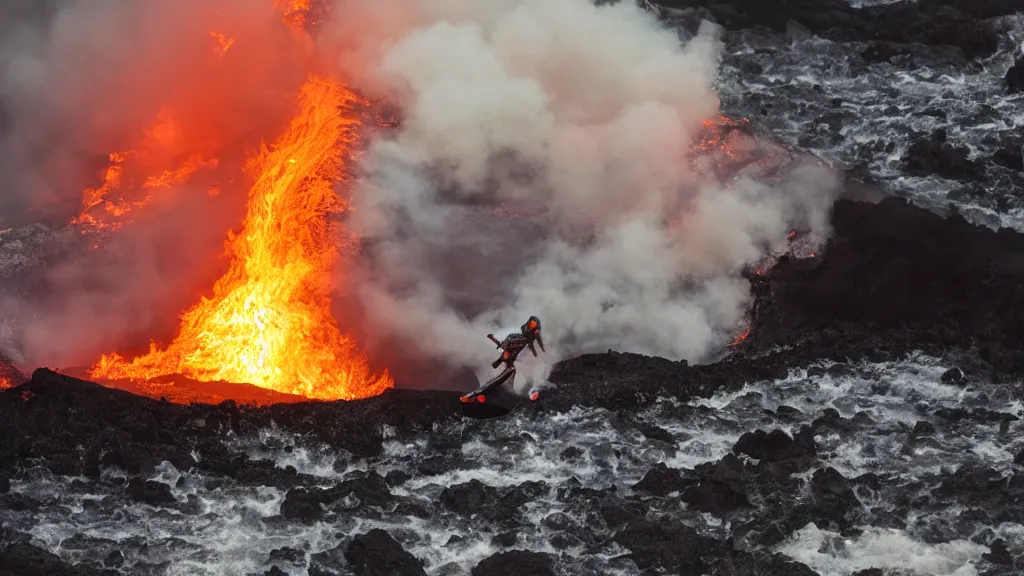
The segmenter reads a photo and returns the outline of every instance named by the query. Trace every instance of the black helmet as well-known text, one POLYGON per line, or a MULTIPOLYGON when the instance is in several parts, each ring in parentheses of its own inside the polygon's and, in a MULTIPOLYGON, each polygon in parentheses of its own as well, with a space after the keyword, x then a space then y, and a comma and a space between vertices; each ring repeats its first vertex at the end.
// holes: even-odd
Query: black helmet
POLYGON ((528 319, 527 323, 522 326, 521 329, 524 333, 529 332, 539 332, 541 328, 541 324, 540 319, 536 316, 532 316, 528 319))

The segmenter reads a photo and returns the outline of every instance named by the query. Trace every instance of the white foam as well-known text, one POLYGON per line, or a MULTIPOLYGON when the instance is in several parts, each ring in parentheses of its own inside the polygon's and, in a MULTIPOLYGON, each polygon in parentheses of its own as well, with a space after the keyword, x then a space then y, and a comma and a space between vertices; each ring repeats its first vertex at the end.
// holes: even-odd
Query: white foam
POLYGON ((837 533, 820 529, 812 523, 797 532, 786 542, 778 548, 779 552, 807 565, 823 576, 846 576, 857 571, 872 568, 887 570, 903 570, 915 575, 928 576, 972 576, 977 574, 976 565, 988 548, 965 540, 959 540, 933 545, 914 540, 900 530, 869 527, 858 537, 846 539, 837 533))

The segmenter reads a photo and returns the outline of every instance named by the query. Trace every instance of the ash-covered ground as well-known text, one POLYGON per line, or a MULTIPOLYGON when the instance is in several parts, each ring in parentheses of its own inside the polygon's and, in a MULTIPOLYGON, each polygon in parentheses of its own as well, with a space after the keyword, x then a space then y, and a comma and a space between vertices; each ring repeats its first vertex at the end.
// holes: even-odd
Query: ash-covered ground
MULTIPOLYGON (((366 401, 249 407, 176 405, 99 387, 40 369, 25 385, 0 392, 0 574, 264 575, 405 574, 455 575, 701 574, 788 575, 1018 574, 1024 567, 1024 384, 1024 237, 1019 233, 1023 171, 1021 152, 1021 50, 1024 21, 1010 1, 845 4, 834 0, 723 2, 678 0, 661 14, 686 34, 703 14, 730 29, 722 92, 729 115, 746 115, 757 130, 848 167, 851 180, 899 197, 876 202, 836 202, 832 238, 819 257, 781 261, 751 285, 758 298, 750 336, 717 363, 699 366, 615 352, 583 356, 557 365, 540 402, 504 411, 461 405, 455 392, 394 391, 366 401)), ((37 226, 0 232, 0 272, 16 275, 63 251, 60 235, 37 226)))

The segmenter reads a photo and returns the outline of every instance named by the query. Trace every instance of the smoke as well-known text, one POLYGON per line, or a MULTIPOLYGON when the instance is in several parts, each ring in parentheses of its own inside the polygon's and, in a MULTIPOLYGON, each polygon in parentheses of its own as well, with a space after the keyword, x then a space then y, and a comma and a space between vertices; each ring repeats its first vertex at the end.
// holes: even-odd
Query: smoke
POLYGON ((692 147, 706 120, 718 117, 720 104, 714 88, 721 45, 715 28, 707 24, 687 43, 630 2, 596 6, 585 0, 465 0, 380 2, 339 0, 320 44, 342 71, 372 93, 386 97, 403 112, 400 130, 373 142, 354 196, 356 209, 349 224, 363 240, 365 257, 347 270, 341 288, 364 305, 373 332, 380 340, 393 339, 454 366, 478 368, 496 355, 483 336, 492 331, 516 329, 533 313, 542 319, 548 352, 533 369, 540 379, 549 365, 569 355, 612 348, 694 361, 706 360, 742 329, 750 289, 739 273, 797 227, 822 240, 827 233, 828 213, 840 183, 828 169, 737 132, 728 149, 697 154, 692 147), (727 152, 749 156, 763 173, 787 164, 772 180, 734 170, 724 178, 714 166, 729 160, 727 152))
POLYGON ((29 270, 4 270, 3 252, 20 248, 9 236, 0 236, 0 327, 6 350, 26 365, 77 365, 93 363, 99 354, 131 344, 145 346, 150 337, 171 336, 181 311, 195 302, 227 264, 221 256, 227 231, 242 222, 248 185, 239 173, 244 159, 263 139, 279 132, 294 110, 294 92, 313 66, 309 47, 296 43, 271 2, 186 0, 134 2, 123 0, 21 0, 0 5, 0 99, 4 113, 0 128, 0 164, 6 177, 0 187, 0 231, 27 221, 44 221, 57 228, 82 211, 83 190, 101 185, 111 152, 132 152, 124 164, 124 179, 137 178, 124 192, 128 201, 152 197, 121 220, 123 227, 103 240, 103 250, 90 250, 97 238, 83 237, 64 254, 29 270), (190 178, 144 191, 140 183, 149 176, 176 171, 194 156, 203 163, 190 178), (220 55, 216 32, 232 44, 220 55))
POLYGON ((0 194, 0 350, 26 366, 91 364, 99 354, 173 336, 179 312, 192 305, 222 272, 224 235, 242 221, 248 183, 239 175, 242 162, 261 141, 279 133, 294 111, 294 91, 310 72, 330 70, 370 97, 386 97, 402 115, 398 131, 375 135, 359 167, 347 224, 361 240, 361 252, 340 267, 337 295, 350 309, 343 326, 357 326, 378 363, 404 358, 436 359, 455 369, 485 367, 497 355, 484 336, 515 331, 532 314, 542 317, 547 353, 520 368, 540 380, 555 361, 573 354, 612 348, 698 361, 708 358, 742 328, 750 291, 739 273, 798 227, 822 240, 839 182, 826 168, 740 133, 713 149, 696 154, 693 145, 720 107, 714 87, 722 45, 715 28, 707 25, 686 42, 629 2, 596 6, 585 0, 333 0, 331 15, 308 44, 284 26, 272 0, 47 0, 23 0, 0 5, 0 166, 6 171, 0 194), (17 217, 62 224, 81 210, 83 189, 101 184, 110 152, 132 151, 124 177, 144 177, 182 166, 193 155, 204 161, 192 177, 154 192, 97 251, 87 241, 28 273, 5 270, 6 229, 17 217))

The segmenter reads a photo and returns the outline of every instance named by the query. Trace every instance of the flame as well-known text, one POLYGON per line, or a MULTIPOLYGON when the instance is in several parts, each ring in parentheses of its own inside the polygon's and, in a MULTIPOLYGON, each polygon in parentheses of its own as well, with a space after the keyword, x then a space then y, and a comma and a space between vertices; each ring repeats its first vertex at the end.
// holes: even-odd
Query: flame
POLYGON ((14 383, 8 378, 4 377, 0 377, 0 390, 8 389, 14 387, 14 383))
POLYGON ((104 355, 90 371, 92 378, 146 380, 177 373, 195 380, 247 383, 281 392, 319 399, 354 399, 376 395, 394 386, 386 370, 381 376, 371 376, 367 359, 340 330, 330 311, 328 272, 336 254, 326 216, 348 208, 333 191, 333 183, 341 176, 343 156, 354 143, 359 122, 352 109, 361 100, 336 82, 312 76, 302 88, 298 115, 270 151, 264 147, 250 165, 257 179, 249 193, 248 212, 240 235, 229 235, 227 249, 232 258, 230 269, 214 286, 212 298, 203 300, 182 316, 179 336, 163 351, 152 342, 149 353, 129 362, 116 354, 104 355))
POLYGON ((281 12, 283 21, 290 26, 297 29, 302 29, 312 23, 312 15, 314 8, 314 0, 274 0, 274 7, 281 12))
POLYGON ((223 56, 231 47, 234 43, 235 40, 226 36, 223 32, 211 30, 208 33, 215 43, 214 49, 214 53, 219 56, 223 56))
POLYGON ((195 154, 189 155, 181 161, 177 168, 161 170, 156 176, 149 176, 139 185, 139 174, 151 171, 154 164, 166 165, 166 155, 181 140, 181 129, 169 110, 165 108, 159 112, 146 130, 143 137, 133 149, 109 154, 109 164, 103 173, 102 184, 96 188, 88 188, 83 192, 81 213, 69 222, 87 229, 105 229, 114 230, 122 227, 127 221, 125 216, 132 211, 147 205, 153 200, 153 189, 164 188, 188 181, 199 168, 211 169, 218 167, 218 159, 195 154))

